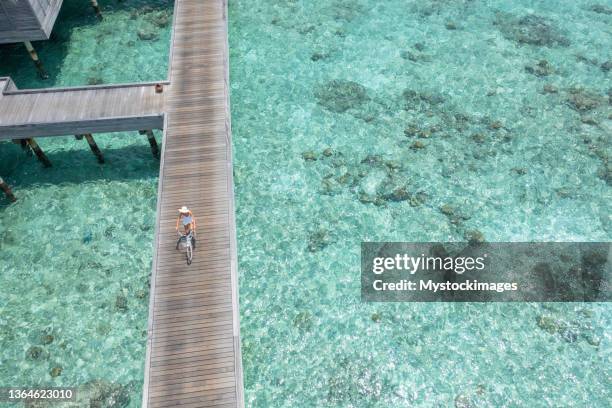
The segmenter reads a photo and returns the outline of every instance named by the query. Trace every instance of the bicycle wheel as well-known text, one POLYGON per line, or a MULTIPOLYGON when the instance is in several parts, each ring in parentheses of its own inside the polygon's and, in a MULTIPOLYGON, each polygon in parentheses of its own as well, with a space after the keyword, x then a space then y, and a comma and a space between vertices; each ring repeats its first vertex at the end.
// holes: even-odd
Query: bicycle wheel
POLYGON ((189 242, 189 244, 187 246, 186 256, 187 260, 187 264, 189 265, 192 263, 192 259, 193 253, 191 242, 189 242))

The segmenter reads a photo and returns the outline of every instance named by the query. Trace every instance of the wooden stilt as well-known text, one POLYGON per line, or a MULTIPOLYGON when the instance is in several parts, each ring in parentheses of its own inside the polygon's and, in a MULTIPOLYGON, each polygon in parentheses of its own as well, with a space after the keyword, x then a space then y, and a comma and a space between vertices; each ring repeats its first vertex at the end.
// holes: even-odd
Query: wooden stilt
POLYGON ((26 139, 20 139, 19 141, 22 149, 28 156, 32 156, 32 149, 30 148, 26 139))
POLYGON ((27 139, 27 142, 30 147, 34 152, 39 160, 40 161, 42 162, 45 167, 51 167, 52 165, 50 161, 46 156, 40 147, 33 138, 29 138, 31 139, 27 139))
POLYGON ((153 132, 152 130, 142 130, 138 132, 141 134, 146 134, 148 140, 151 148, 152 153, 155 157, 159 158, 159 150, 158 145, 153 132))
POLYGON ((24 44, 32 59, 37 69, 39 76, 43 79, 47 79, 50 77, 49 76, 44 68, 42 63, 39 58, 33 46, 30 41, 25 41, 24 44))
POLYGON ((32 155, 32 151, 28 145, 27 140, 25 139, 12 139, 12 142, 21 146, 22 150, 26 153, 31 156, 32 155))
POLYGON ((78 140, 83 140, 83 135, 75 135, 75 139, 78 140))
POLYGON ((99 163, 102 164, 105 162, 102 153, 96 143, 92 135, 93 134, 85 134, 83 135, 89 145, 90 148, 96 157, 99 163))
POLYGON ((32 151, 28 145, 28 144, 26 139, 21 139, 19 140, 21 148, 29 155, 32 155, 32 151))
POLYGON ((15 202, 16 198, 11 189, 9 185, 0 177, 0 188, 5 194, 10 201, 15 202))
POLYGON ((98 0, 91 0, 91 4, 95 12, 98 19, 102 20, 103 16, 102 17, 101 9, 97 1, 98 0))

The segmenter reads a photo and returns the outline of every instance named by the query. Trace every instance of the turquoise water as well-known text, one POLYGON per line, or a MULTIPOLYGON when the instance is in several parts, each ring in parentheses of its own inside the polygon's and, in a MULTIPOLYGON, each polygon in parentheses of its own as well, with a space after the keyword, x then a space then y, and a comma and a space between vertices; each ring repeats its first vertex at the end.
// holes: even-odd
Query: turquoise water
MULTIPOLYGON (((147 327, 149 282, 153 245, 159 161, 152 157, 146 137, 133 132, 94 135, 107 163, 99 166, 84 140, 78 141, 73 137, 39 138, 38 142, 54 165, 49 169, 43 168, 36 158, 23 153, 18 145, 0 143, 0 174, 13 188, 19 202, 10 205, 3 197, 0 201, 0 373, 0 386, 50 385, 79 387, 80 394, 78 406, 88 406, 87 400, 96 401, 103 407, 139 407, 141 402, 147 327)), ((51 78, 40 81, 23 45, 0 46, 0 76, 10 75, 20 88, 148 81, 166 78, 172 14, 172 1, 145 1, 101 2, 105 20, 98 22, 88 2, 69 0, 64 3, 52 40, 33 43, 51 78), (138 34, 143 30, 158 39, 142 40, 138 34)))
POLYGON ((609 406, 611 385, 610 325, 612 310, 606 304, 364 304, 360 302, 359 257, 360 241, 455 241, 480 234, 488 241, 548 241, 608 240, 612 237, 610 171, 611 136, 610 73, 604 64, 612 59, 612 3, 603 1, 595 13, 591 1, 292 1, 276 2, 230 1, 231 84, 240 275, 241 327, 247 406, 254 407, 561 407, 609 406))
POLYGON ((173 0, 129 0, 100 2, 104 18, 99 22, 88 1, 64 0, 59 16, 49 41, 32 42, 50 78, 46 80, 38 78, 36 69, 22 43, 0 47, 0 76, 11 76, 19 88, 41 88, 53 86, 71 86, 158 80, 167 78, 169 44, 171 31, 173 0))
MULTIPOLYGON (((594 241, 612 238, 610 143, 612 126, 610 100, 612 2, 448 1, 230 1, 231 83, 240 278, 241 330, 247 407, 540 407, 605 407, 611 398, 610 307, 604 304, 362 304, 359 297, 359 242, 389 240, 409 241, 458 240, 479 235, 489 241, 594 241)), ((78 384, 106 406, 138 406, 142 375, 157 168, 143 136, 120 134, 97 137, 109 163, 100 167, 83 143, 72 138, 39 140, 56 166, 47 171, 12 144, 0 144, 0 174, 14 186, 20 202, 0 208, 0 350, 2 383, 78 384), (61 376, 51 377, 52 368, 62 365, 61 376)), ((169 27, 157 27, 158 41, 140 41, 137 26, 153 24, 153 13, 169 9, 168 2, 113 2, 106 5, 105 22, 97 23, 87 7, 66 1, 62 41, 36 44, 53 78, 42 83, 19 47, 1 48, 0 74, 15 77, 20 88, 98 83, 156 79, 166 77, 169 27), (142 14, 146 3, 157 7, 142 14)))

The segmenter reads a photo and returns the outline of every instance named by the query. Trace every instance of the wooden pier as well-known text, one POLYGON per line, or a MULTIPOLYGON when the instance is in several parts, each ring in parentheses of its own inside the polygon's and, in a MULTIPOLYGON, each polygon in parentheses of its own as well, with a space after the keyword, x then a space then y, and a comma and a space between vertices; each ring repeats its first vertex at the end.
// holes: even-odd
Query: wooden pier
POLYGON ((0 139, 23 139, 35 136, 72 135, 157 128, 163 126, 164 132, 161 155, 153 265, 152 270, 145 374, 142 407, 244 407, 239 321, 238 287, 230 121, 227 28, 227 3, 223 0, 176 0, 168 82, 164 82, 163 93, 157 93, 154 84, 144 84, 36 90, 17 90, 8 78, 0 79, 0 139), (176 238, 175 225, 179 207, 185 205, 191 207, 198 222, 197 243, 192 264, 188 266, 182 253, 175 251, 176 238))
POLYGON ((19 90, 10 78, 0 78, 0 140, 93 133, 98 133, 148 129, 163 129, 164 103, 164 93, 155 93, 155 83, 149 83, 63 88, 51 88, 32 90, 19 90))
POLYGON ((236 249, 230 122, 227 35, 227 4, 220 0, 177 0, 175 7, 175 22, 172 47, 170 87, 167 96, 165 140, 162 150, 162 161, 159 184, 157 237, 152 280, 148 350, 145 369, 146 373, 143 400, 143 406, 153 407, 243 407, 242 369, 240 347, 236 249), (198 224, 197 243, 193 263, 187 267, 184 255, 175 251, 176 235, 174 229, 179 209, 183 204, 192 208, 198 224))

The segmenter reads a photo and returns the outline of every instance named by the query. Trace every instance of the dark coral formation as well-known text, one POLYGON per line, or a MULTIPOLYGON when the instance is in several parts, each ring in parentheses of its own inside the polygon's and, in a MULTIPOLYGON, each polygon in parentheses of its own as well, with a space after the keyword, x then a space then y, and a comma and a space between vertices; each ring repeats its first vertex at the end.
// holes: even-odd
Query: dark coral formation
POLYGON ((601 341, 601 336, 595 330, 591 322, 592 314, 588 309, 581 309, 570 314, 563 314, 552 309, 547 313, 536 316, 536 324, 542 330, 551 335, 557 336, 568 343, 574 343, 581 340, 585 341, 592 346, 598 347, 601 341))
POLYGON ((610 15, 612 14, 612 7, 610 7, 604 4, 594 4, 589 7, 589 10, 594 12, 596 13, 610 15))
POLYGON ((388 202, 397 202, 409 200, 412 195, 409 191, 408 187, 409 181, 403 176, 399 170, 401 168, 397 162, 383 160, 382 156, 376 155, 369 155, 361 161, 358 166, 359 170, 357 179, 358 183, 354 191, 362 203, 372 203, 376 205, 382 205, 388 202))
POLYGON ((143 9, 134 11, 131 17, 134 19, 138 18, 139 16, 143 16, 143 21, 137 32, 138 38, 142 41, 155 41, 159 39, 159 29, 167 27, 171 21, 171 13, 168 9, 157 10, 151 7, 147 7, 143 9))
POLYGON ((148 25, 138 30, 137 33, 138 38, 142 41, 154 41, 160 38, 158 34, 152 25, 148 25))
POLYGON ((26 351, 25 355, 26 359, 32 361, 36 361, 45 360, 49 358, 49 354, 46 350, 39 346, 32 346, 26 351))
POLYGON ((605 181, 608 185, 612 186, 612 162, 605 160, 601 166, 599 168, 597 172, 598 177, 605 181))
POLYGON ((424 53, 419 49, 415 47, 415 49, 413 50, 404 50, 400 52, 400 56, 404 59, 414 62, 420 62, 418 61, 426 62, 430 62, 432 58, 428 55, 424 53))
POLYGON ((440 212, 446 216, 449 220, 451 224, 459 224, 470 219, 471 215, 467 207, 463 207, 459 205, 445 204, 440 207, 440 212))
POLYGON ((445 97, 441 94, 422 91, 418 91, 411 89, 404 90, 402 95, 405 103, 405 109, 412 110, 421 108, 421 109, 427 106, 437 106, 443 104, 445 101, 445 97))
POLYGON ((60 366, 56 366, 52 368, 49 373, 51 376, 52 377, 56 377, 60 376, 63 370, 64 369, 60 366))
POLYGON ((604 103, 604 98, 596 93, 585 89, 580 87, 575 87, 568 90, 567 102, 568 102, 570 107, 579 112, 584 112, 592 110, 596 108, 604 103))
POLYGON ((457 24, 453 21, 447 21, 445 24, 445 28, 448 30, 457 30, 458 28, 457 24))
POLYGON ((531 14, 520 17, 516 17, 505 13, 498 13, 495 23, 499 28, 505 38, 516 42, 520 44, 526 44, 538 46, 555 47, 557 46, 566 47, 570 45, 570 41, 563 32, 554 25, 553 22, 543 17, 531 14))
POLYGON ((452 8, 456 12, 462 9, 466 9, 473 4, 473 0, 429 0, 427 1, 416 1, 412 7, 413 12, 425 17, 450 13, 452 8))
POLYGON ((318 52, 313 52, 310 59, 315 62, 321 60, 323 60, 329 58, 330 54, 326 52, 320 52, 316 51, 318 52))
POLYGON ((603 289, 605 292, 606 281, 605 277, 607 272, 606 263, 607 265, 609 248, 604 249, 595 249, 587 251, 582 254, 580 266, 576 269, 581 273, 583 283, 585 290, 585 296, 586 300, 597 300, 599 294, 603 289))
POLYGON ((486 242, 485 236, 484 235, 481 231, 477 230, 469 230, 464 233, 464 238, 468 243, 473 244, 481 244, 486 242))
POLYGON ((422 43, 418 42, 413 45, 411 50, 404 50, 400 52, 400 56, 404 59, 409 60, 413 62, 422 61, 430 61, 431 59, 429 56, 423 53, 427 47, 422 43))
POLYGON ((308 251, 313 252, 321 251, 333 242, 335 242, 331 234, 326 228, 320 228, 310 234, 307 247, 308 251))
POLYGON ((552 84, 546 84, 543 86, 542 93, 547 94, 554 94, 559 92, 559 88, 552 84))
POLYGON ((128 303, 127 299, 123 294, 119 294, 116 298, 115 303, 115 309, 118 311, 123 312, 127 311, 128 307, 128 303))
POLYGON ((34 344, 39 345, 48 345, 54 342, 55 338, 53 334, 53 331, 51 327, 47 327, 41 330, 34 330, 28 335, 28 339, 34 344))
POLYGON ((474 406, 469 396, 462 394, 458 395, 457 395, 454 401, 454 404, 455 408, 473 408, 474 406))
POLYGON ((356 82, 336 79, 317 86, 314 93, 318 103, 326 109, 338 113, 342 113, 348 110, 360 107, 369 100, 366 88, 356 82))
POLYGON ((328 378, 328 401, 330 405, 335 406, 339 405, 360 407, 369 406, 375 406, 382 394, 383 385, 383 381, 374 371, 369 368, 371 363, 355 356, 339 358, 337 369, 333 370, 333 375, 328 378))
POLYGON ((554 69, 547 60, 541 60, 534 64, 525 66, 525 71, 536 76, 541 77, 548 76, 554 73, 554 69))
POLYGON ((422 141, 418 140, 416 141, 414 141, 410 147, 413 150, 417 150, 424 149, 426 146, 422 141))
POLYGON ((317 153, 311 150, 310 150, 302 153, 302 158, 306 161, 313 161, 317 160, 317 153))
MULTIPOLYGON (((467 130, 471 127, 479 124, 471 117, 452 105, 444 94, 425 90, 417 90, 410 88, 403 91, 399 102, 402 106, 404 110, 409 111, 412 117, 411 121, 404 130, 405 137, 417 137, 420 139, 427 139, 434 136, 444 137, 448 137, 455 134, 460 134, 467 130)), ((415 150, 421 149, 427 146, 422 142, 414 142, 411 147, 415 150)))
POLYGON ((332 80, 315 86, 313 92, 319 105, 325 109, 337 113, 346 113, 367 123, 372 122, 378 118, 392 111, 394 107, 392 101, 385 97, 372 97, 364 86, 352 81, 342 80, 332 80))
POLYGON ((310 331, 314 324, 314 318, 309 311, 304 311, 297 314, 293 321, 293 325, 298 328, 305 331, 310 331))
MULTIPOLYGON (((400 163, 394 160, 388 160, 379 155, 369 155, 359 161, 350 161, 340 152, 329 149, 325 149, 319 154, 313 151, 306 152, 307 162, 314 162, 313 157, 318 157, 317 162, 322 165, 326 174, 322 177, 321 188, 321 194, 333 195, 348 191, 356 196, 363 204, 374 204, 380 206, 390 203, 407 201, 411 206, 418 206, 424 203, 428 197, 424 192, 416 190, 410 188, 410 180, 402 172, 402 167, 400 163)), ((310 236, 309 250, 317 250, 329 240, 326 234, 316 233, 310 236)))
POLYGON ((161 28, 165 28, 170 24, 171 20, 171 12, 167 9, 157 11, 153 11, 146 13, 145 17, 145 21, 146 21, 156 27, 161 28))
POLYGON ((362 5, 357 2, 353 0, 337 0, 331 4, 327 10, 334 20, 349 22, 353 21, 356 18, 363 13, 364 13, 365 9, 362 5))

